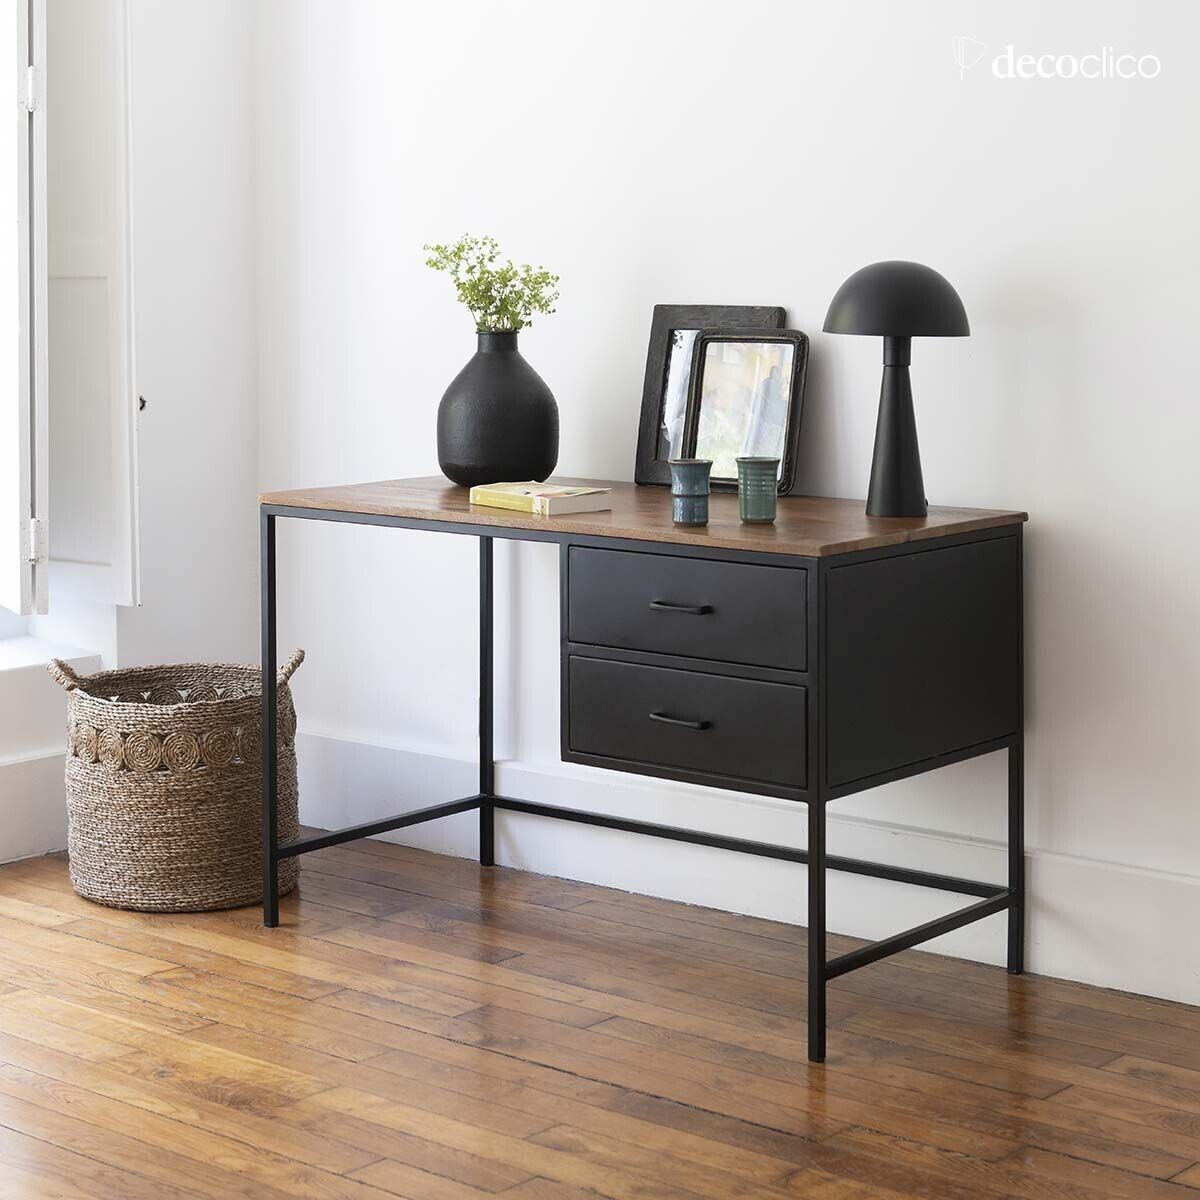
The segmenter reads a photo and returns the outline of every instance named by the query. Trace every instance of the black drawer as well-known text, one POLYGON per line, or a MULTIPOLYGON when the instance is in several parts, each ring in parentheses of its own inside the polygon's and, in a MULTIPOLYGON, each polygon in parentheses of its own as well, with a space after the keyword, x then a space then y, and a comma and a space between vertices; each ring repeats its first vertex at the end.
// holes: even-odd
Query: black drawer
POLYGON ((739 782, 803 790, 806 784, 806 691, 804 687, 574 656, 568 663, 568 750, 574 754, 618 760, 627 768, 638 763, 671 770, 648 773, 676 774, 682 779, 716 775, 735 786, 739 782))
POLYGON ((646 553, 600 550, 573 546, 568 553, 568 639, 573 642, 795 670, 806 669, 806 570, 714 561, 646 553))

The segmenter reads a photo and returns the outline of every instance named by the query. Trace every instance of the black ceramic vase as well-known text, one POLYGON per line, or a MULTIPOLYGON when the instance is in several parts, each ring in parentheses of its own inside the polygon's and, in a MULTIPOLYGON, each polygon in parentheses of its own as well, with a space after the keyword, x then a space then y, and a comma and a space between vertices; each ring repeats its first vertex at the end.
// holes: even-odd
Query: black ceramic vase
POLYGON ((437 424, 438 457, 442 472, 455 483, 466 486, 504 481, 545 480, 553 471, 558 458, 559 430, 558 408, 551 390, 517 350, 517 332, 478 332, 477 352, 448 386, 439 406, 437 424))

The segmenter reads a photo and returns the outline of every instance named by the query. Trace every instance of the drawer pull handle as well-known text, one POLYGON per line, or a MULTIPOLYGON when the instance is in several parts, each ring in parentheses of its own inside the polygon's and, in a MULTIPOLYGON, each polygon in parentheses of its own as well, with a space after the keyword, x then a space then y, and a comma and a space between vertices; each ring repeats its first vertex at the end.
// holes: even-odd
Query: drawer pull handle
POLYGON ((712 606, 707 604, 694 606, 672 604, 664 601, 656 600, 651 602, 649 606, 651 610, 694 615, 705 615, 712 612, 712 606))
POLYGON ((696 731, 702 731, 710 728, 710 722, 701 720, 695 720, 673 717, 661 712, 650 712, 648 715, 650 720, 696 731))

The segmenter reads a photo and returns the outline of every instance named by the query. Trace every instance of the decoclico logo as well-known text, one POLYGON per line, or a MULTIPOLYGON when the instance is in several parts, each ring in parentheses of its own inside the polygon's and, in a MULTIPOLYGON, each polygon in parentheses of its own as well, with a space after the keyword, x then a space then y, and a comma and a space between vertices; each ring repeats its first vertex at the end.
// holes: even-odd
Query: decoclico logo
POLYGON ((1003 79, 1061 78, 1110 79, 1153 79, 1161 73, 1161 62, 1156 56, 1149 54, 1138 56, 1127 53, 1117 53, 1113 47, 1102 47, 1098 52, 1081 55, 1027 54, 1017 55, 1015 48, 1011 43, 992 61, 992 72, 995 77, 1003 79))
MULTIPOLYGON (((1111 46, 1101 47, 1097 52, 1080 55, 1047 53, 1033 54, 1019 53, 1013 44, 1008 44, 992 59, 991 70, 994 78, 1027 80, 1034 79, 1154 79, 1161 73, 1162 65, 1158 57, 1152 54, 1119 53, 1111 46)), ((957 36, 952 39, 952 52, 963 79, 965 71, 979 63, 986 51, 985 44, 969 37, 957 36)))

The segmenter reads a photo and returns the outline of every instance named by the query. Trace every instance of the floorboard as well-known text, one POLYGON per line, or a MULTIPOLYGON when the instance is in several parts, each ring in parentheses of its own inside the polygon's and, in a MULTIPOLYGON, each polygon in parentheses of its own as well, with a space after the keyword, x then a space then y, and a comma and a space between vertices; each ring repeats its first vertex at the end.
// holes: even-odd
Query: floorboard
MULTIPOLYGON (((0 1198, 335 1200, 714 1200, 748 1197, 830 1200, 1134 1200, 1200 1199, 1200 1009, 911 951, 837 980, 830 988, 829 1063, 806 1062, 804 929, 445 857, 380 841, 360 841, 305 856, 298 891, 282 901, 280 928, 263 930, 256 908, 204 914, 142 914, 104 908, 76 896, 60 855, 0 866, 0 1198)), ((857 944, 834 936, 831 955, 857 944)))

